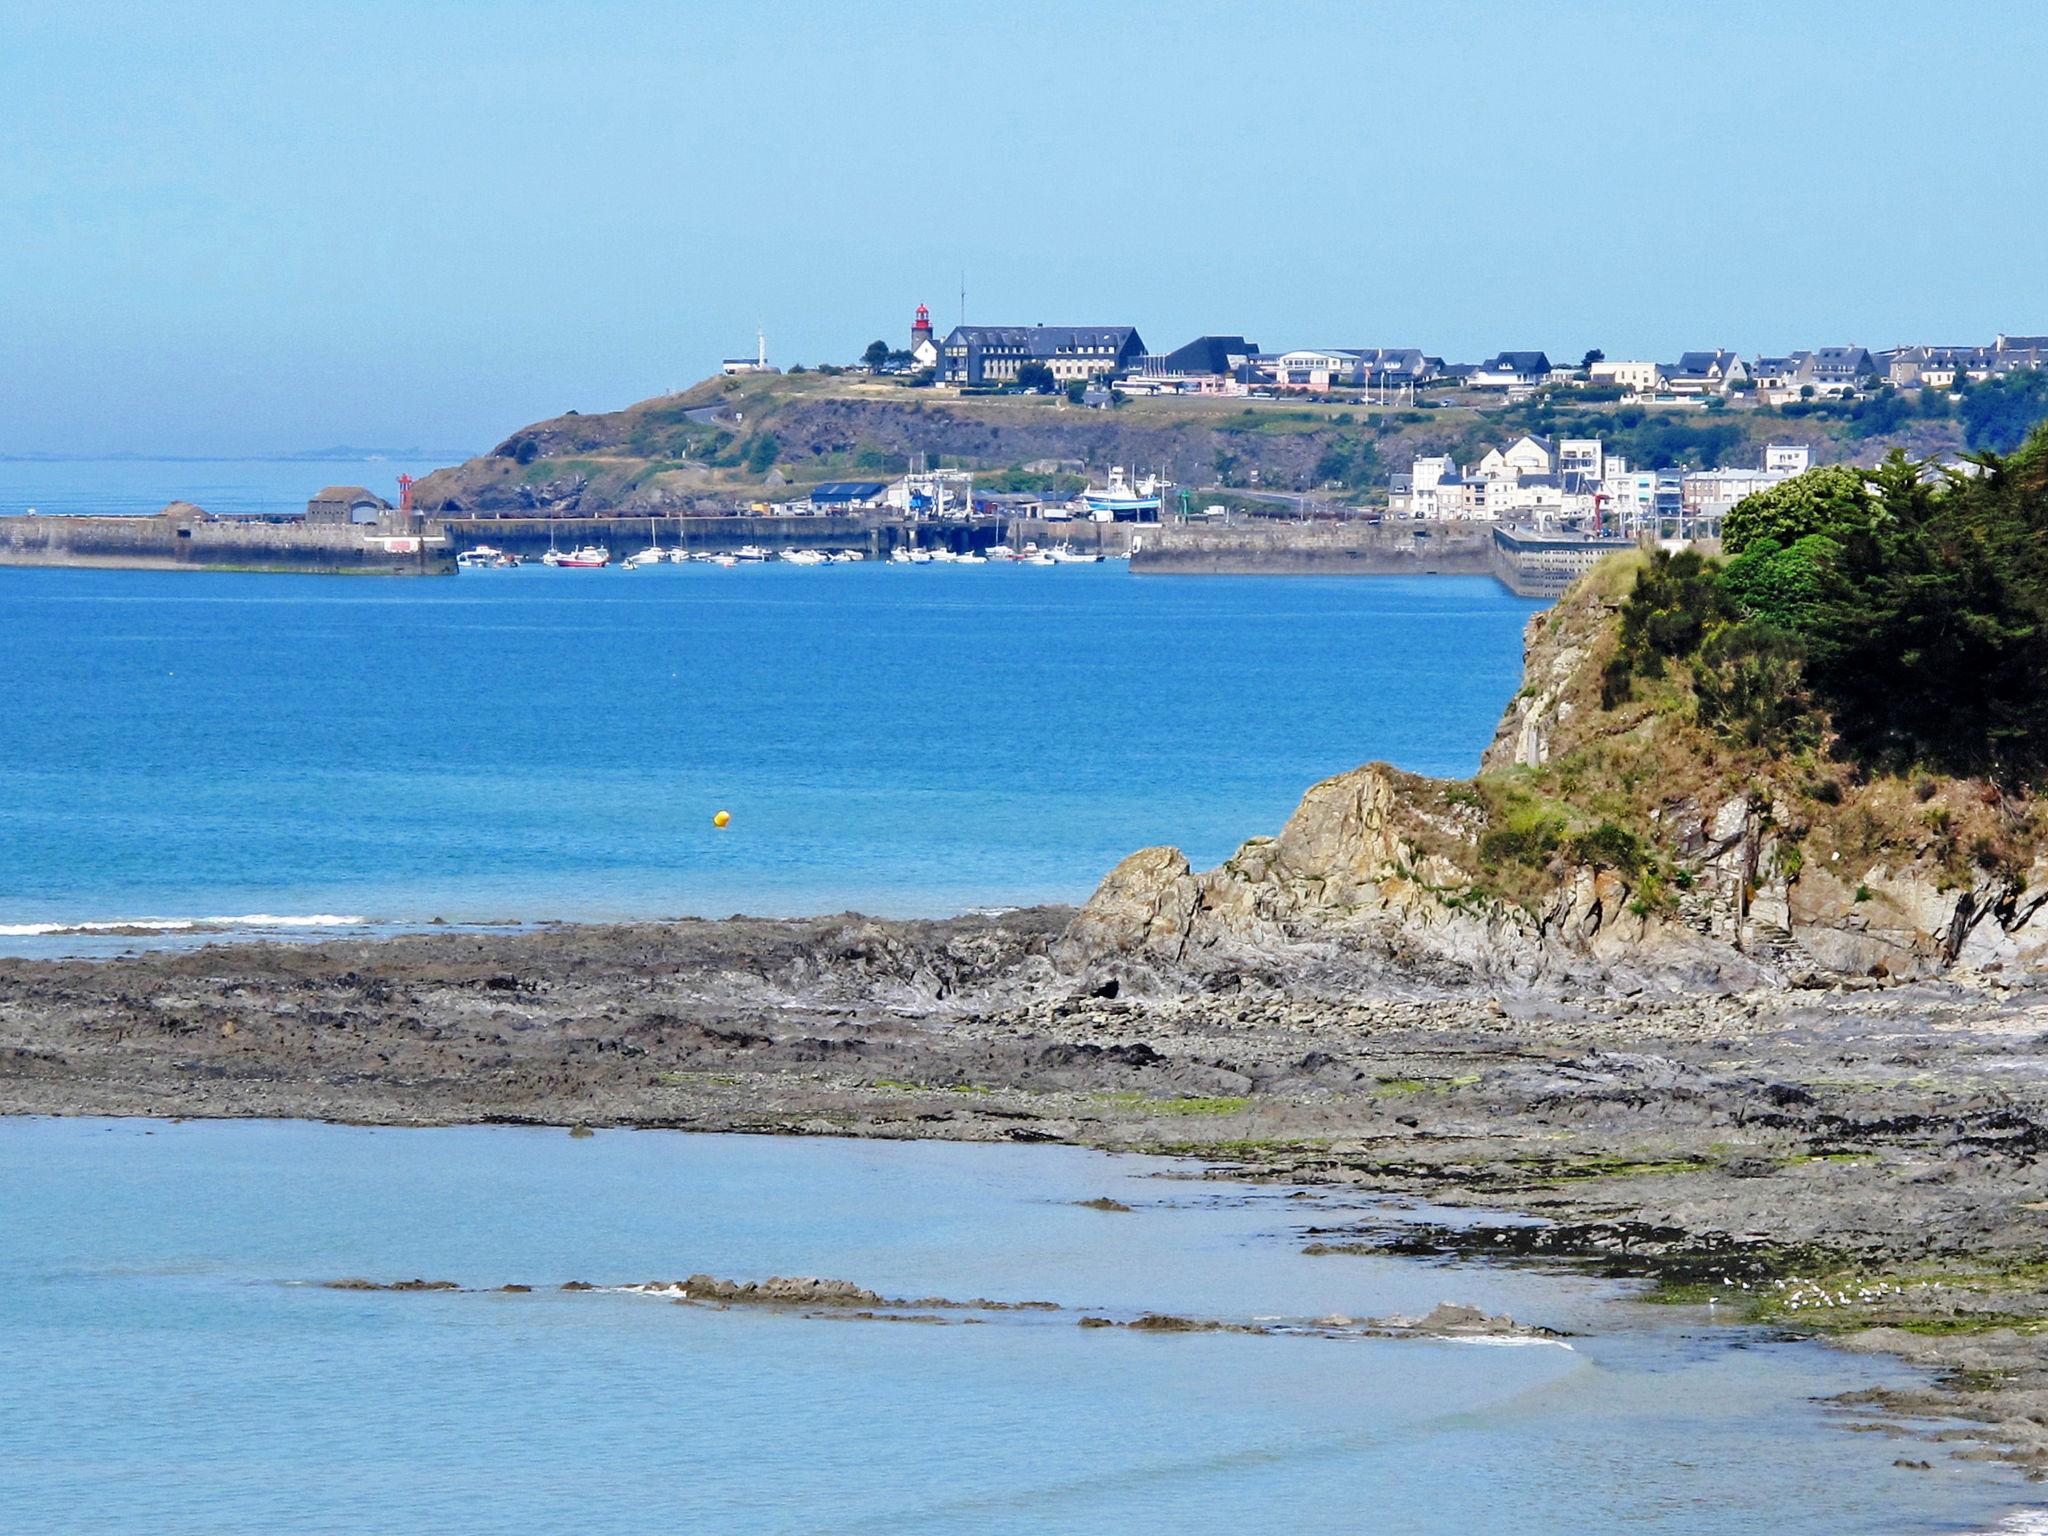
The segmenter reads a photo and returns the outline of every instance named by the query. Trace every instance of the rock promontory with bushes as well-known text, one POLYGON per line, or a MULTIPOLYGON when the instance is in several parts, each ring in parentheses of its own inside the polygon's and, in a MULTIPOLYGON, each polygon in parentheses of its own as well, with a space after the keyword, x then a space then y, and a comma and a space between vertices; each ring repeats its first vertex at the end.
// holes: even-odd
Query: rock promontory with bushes
POLYGON ((1279 836, 1253 838, 1218 869, 1199 873, 1173 848, 1143 849, 1115 868, 1056 950, 1085 988, 1198 989, 1257 981, 1327 992, 1461 982, 1745 987, 2048 967, 2048 814, 2040 798, 2048 728, 2048 433, 2014 453, 1943 471, 1895 454, 1875 469, 1825 467, 1747 500, 1729 517, 1722 557, 1658 551, 1611 558, 1529 625, 1525 678, 1473 780, 1437 782, 1373 764, 1313 786, 1279 836))

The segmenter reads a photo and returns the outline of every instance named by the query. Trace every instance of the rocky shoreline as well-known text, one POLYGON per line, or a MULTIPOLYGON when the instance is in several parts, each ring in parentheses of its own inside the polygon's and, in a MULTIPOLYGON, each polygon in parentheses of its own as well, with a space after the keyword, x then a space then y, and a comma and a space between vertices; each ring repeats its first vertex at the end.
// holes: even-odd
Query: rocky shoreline
POLYGON ((1329 1182, 1542 1220, 1433 1229, 1372 1225, 1313 1233, 1316 1254, 1400 1251, 1578 1265, 1654 1280, 1663 1296, 1905 1357, 1936 1372, 1935 1386, 1890 1396, 1893 1411, 1948 1421, 1929 1432, 2048 1475, 2048 1200, 2039 1160, 2048 1143, 2048 985, 2038 975, 1660 994, 1617 982, 1552 987, 1427 983, 1322 996, 1252 979, 1144 997, 1060 972, 1054 958, 1074 913, 1040 909, 935 922, 725 920, 146 953, 113 961, 0 961, 0 1113, 296 1117, 401 1125, 495 1122, 1074 1144, 1202 1157, 1227 1177, 1329 1182))

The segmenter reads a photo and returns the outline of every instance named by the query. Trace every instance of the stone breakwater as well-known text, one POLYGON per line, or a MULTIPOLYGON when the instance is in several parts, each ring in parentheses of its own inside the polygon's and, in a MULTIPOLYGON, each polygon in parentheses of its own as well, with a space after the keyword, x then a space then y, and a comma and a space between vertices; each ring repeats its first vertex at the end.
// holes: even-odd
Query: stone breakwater
POLYGON ((1227 526, 1169 524, 1142 530, 1131 559, 1134 572, 1158 574, 1418 575, 1427 574, 1491 575, 1519 596, 1553 598, 1605 556, 1628 546, 1616 541, 1516 532, 1482 521, 1348 521, 1299 523, 1245 522, 1227 526))
POLYGON ((85 516, 17 516, 0 518, 0 565, 179 570, 232 570, 326 574, 450 574, 454 569, 452 548, 433 531, 392 532, 373 527, 250 518, 213 517, 176 507, 149 517, 85 516))

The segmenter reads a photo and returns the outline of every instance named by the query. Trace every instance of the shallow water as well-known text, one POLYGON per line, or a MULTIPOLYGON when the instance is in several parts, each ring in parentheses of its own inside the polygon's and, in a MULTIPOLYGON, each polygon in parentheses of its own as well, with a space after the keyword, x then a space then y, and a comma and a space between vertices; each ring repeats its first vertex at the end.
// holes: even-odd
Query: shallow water
POLYGON ((1521 628, 1534 607, 1485 578, 1148 578, 1114 564, 1053 569, 866 566, 525 570, 414 580, 10 569, 0 580, 0 953, 31 947, 53 926, 198 919, 359 918, 376 924, 862 910, 902 916, 1085 897, 1116 859, 1146 843, 1171 842, 1210 864, 1252 833, 1276 831, 1310 782, 1374 758, 1430 773, 1470 773, 1519 675, 1521 628))
POLYGON ((1899 1442, 1849 1431, 1813 1398, 1900 1376, 1898 1368, 1710 1325, 1581 1278, 1299 1253, 1301 1227, 1342 1217, 1340 1199, 1187 1180, 1182 1165, 1068 1149, 610 1133, 586 1140, 526 1129, 373 1130, 301 1124, 0 1121, 0 1340, 0 1529, 119 1531, 1231 1531, 1849 1533, 1953 1530, 1988 1524, 2012 1490, 1982 1466, 1895 1470, 1899 1442), (474 1286, 663 1280, 698 1270, 740 1279, 801 1272, 850 1279, 890 1294, 1054 1300, 1068 1310, 938 1328, 696 1308, 628 1294, 401 1295, 334 1292, 306 1283, 346 1276, 451 1278, 474 1286), (1580 1333, 1570 1348, 1296 1337, 1151 1336, 1076 1327, 1077 1309, 1243 1317, 1413 1314, 1449 1298, 1580 1333), (1137 1208, 1116 1216, 1069 1203, 1106 1193, 1137 1208))

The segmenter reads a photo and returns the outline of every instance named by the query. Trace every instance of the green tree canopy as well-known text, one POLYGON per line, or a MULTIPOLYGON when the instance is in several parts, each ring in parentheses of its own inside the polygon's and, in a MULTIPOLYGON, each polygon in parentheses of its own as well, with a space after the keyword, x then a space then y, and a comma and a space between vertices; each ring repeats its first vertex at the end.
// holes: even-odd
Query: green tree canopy
POLYGON ((1862 472, 1848 465, 1817 468, 1743 499, 1728 513, 1723 526, 1723 547, 1730 556, 1740 555, 1753 544, 1767 541, 1786 548, 1809 536, 1867 525, 1873 514, 1871 494, 1862 472))
POLYGON ((1611 706, 1630 696, 1630 677, 1658 678, 1675 662, 1687 669, 1703 722, 1761 745, 1820 740, 1824 721, 1842 755, 1870 767, 1931 769, 2035 782, 2048 770, 2048 600, 2048 427, 2014 456, 1984 456, 1977 474, 1938 473, 1895 452, 1874 472, 1838 467, 1814 471, 1742 502, 1729 516, 1724 543, 1734 558, 1721 565, 1689 553, 1654 556, 1621 612, 1619 650, 1603 681, 1603 699, 1611 706))
POLYGON ((2048 370, 2029 370, 2011 373, 1971 386, 1962 396, 1960 409, 1966 443, 1971 449, 2000 453, 2013 453, 2048 416, 2048 370))

